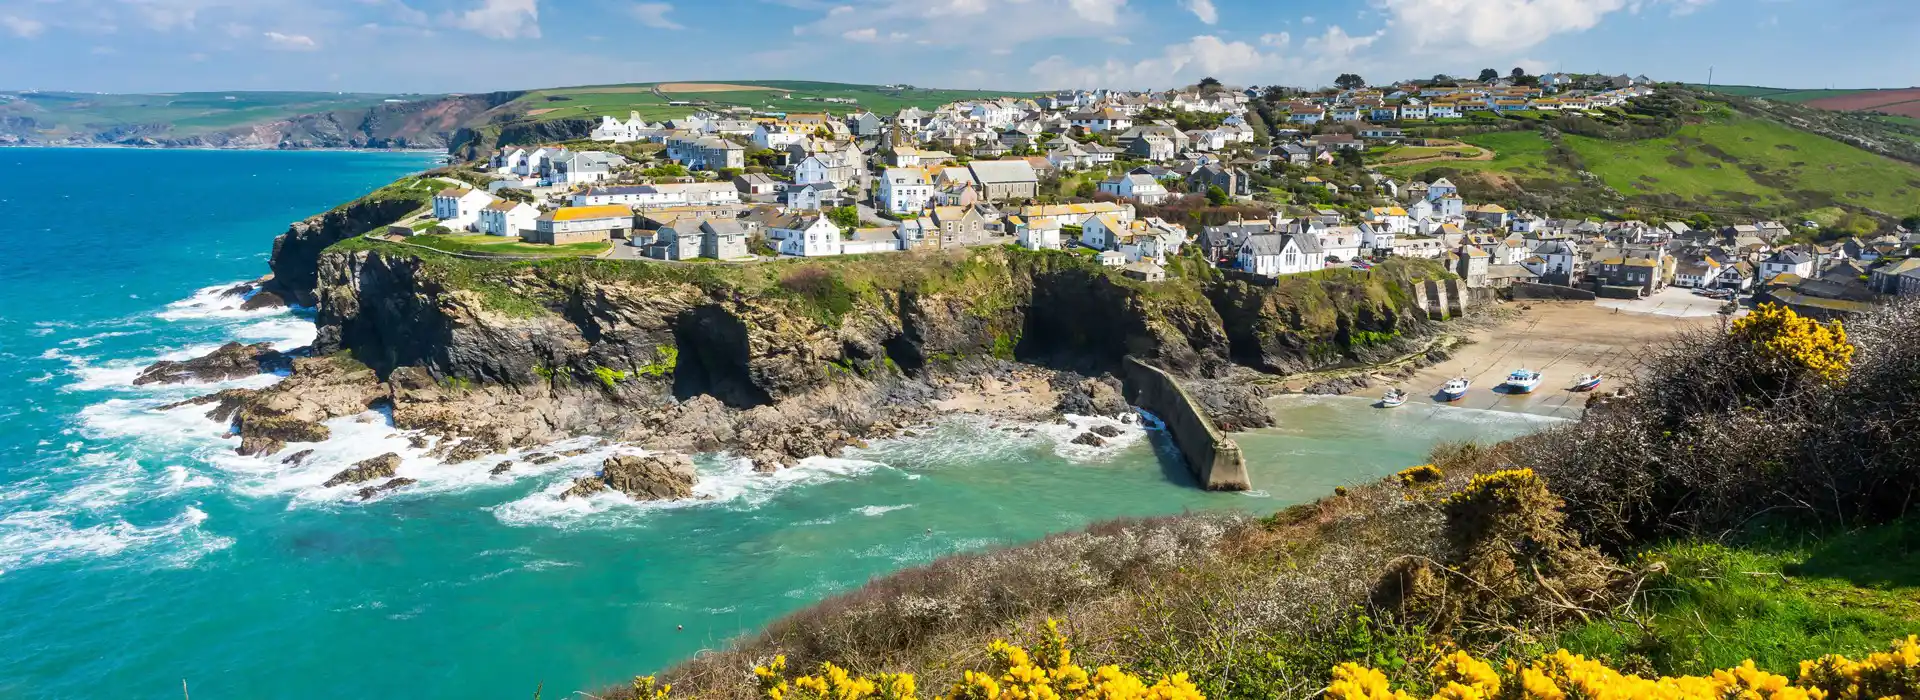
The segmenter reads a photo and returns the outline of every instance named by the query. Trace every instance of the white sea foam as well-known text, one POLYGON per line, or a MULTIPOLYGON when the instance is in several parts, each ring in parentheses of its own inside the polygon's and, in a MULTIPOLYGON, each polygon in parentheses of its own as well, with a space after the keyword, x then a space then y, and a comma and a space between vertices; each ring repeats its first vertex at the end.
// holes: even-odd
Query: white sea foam
MULTIPOLYGON (((696 459, 699 476, 694 489, 695 499, 661 502, 637 502, 617 492, 603 492, 587 498, 561 499, 576 478, 593 473, 600 459, 557 478, 528 496, 493 508, 496 518, 507 525, 562 527, 605 524, 628 525, 660 510, 706 507, 757 508, 788 489, 803 485, 850 479, 887 466, 876 461, 816 457, 805 459, 793 467, 768 474, 756 473, 750 460, 724 454, 696 459)), ((640 452, 630 448, 618 451, 640 452)))
POLYGON ((227 291, 244 282, 237 281, 203 288, 186 299, 168 304, 165 310, 156 315, 160 318, 173 321, 214 318, 236 318, 283 313, 281 309, 244 310, 240 308, 251 295, 229 295, 227 291))
POLYGON ((913 508, 913 504, 904 504, 900 505, 884 506, 873 505, 854 508, 852 512, 869 517, 878 517, 895 511, 913 508))
POLYGON ((207 519, 207 514, 196 507, 188 506, 176 517, 154 525, 139 526, 120 519, 89 525, 76 525, 72 513, 58 509, 27 510, 0 516, 0 574, 10 570, 78 559, 111 559, 130 552, 146 550, 162 542, 174 542, 179 545, 160 559, 161 563, 170 566, 188 566, 206 554, 230 546, 232 539, 200 532, 200 527, 207 519))

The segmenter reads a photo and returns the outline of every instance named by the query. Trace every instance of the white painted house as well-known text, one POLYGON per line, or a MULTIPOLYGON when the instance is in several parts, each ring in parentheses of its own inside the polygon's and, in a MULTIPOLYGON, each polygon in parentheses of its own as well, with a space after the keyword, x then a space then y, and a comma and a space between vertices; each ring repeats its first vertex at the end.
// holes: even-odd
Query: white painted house
POLYGON ((888 168, 882 175, 878 190, 879 201, 886 211, 896 214, 911 214, 925 211, 936 189, 926 179, 924 171, 908 168, 888 168))
POLYGON ((1141 173, 1130 173, 1109 178, 1098 185, 1100 191, 1148 205, 1156 205, 1166 200, 1170 195, 1167 189, 1151 176, 1141 173))
POLYGON ((489 204, 480 211, 477 218, 477 230, 482 233, 498 236, 519 237, 522 231, 533 229, 540 212, 528 203, 502 199, 489 204))
POLYGON ((841 254, 841 231, 826 216, 818 214, 803 214, 789 216, 769 226, 769 237, 778 241, 778 250, 783 255, 807 257, 833 256, 841 254))
POLYGON ((1785 249, 1775 253, 1763 261, 1761 267, 1761 281, 1768 281, 1782 274, 1793 274, 1805 278, 1812 276, 1814 265, 1814 256, 1797 249, 1785 249))
POLYGON ((448 188, 436 194, 432 199, 433 218, 440 220, 442 225, 450 229, 459 230, 472 230, 478 219, 481 210, 491 204, 494 198, 485 192, 475 189, 448 188))
POLYGON ((1249 235, 1242 244, 1236 257, 1236 268, 1254 274, 1271 277, 1319 270, 1325 268, 1325 255, 1311 235, 1281 234, 1249 235))

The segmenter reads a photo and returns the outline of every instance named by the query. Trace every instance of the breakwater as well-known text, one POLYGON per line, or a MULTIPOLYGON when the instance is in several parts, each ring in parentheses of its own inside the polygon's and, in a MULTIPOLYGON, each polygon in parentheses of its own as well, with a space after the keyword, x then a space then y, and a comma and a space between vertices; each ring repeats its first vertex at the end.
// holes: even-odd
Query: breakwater
POLYGON ((1244 458, 1238 445, 1215 426, 1205 411, 1174 377, 1162 370, 1132 357, 1127 357, 1124 383, 1126 398, 1132 404, 1153 413, 1161 419, 1190 470, 1203 488, 1213 491, 1243 491, 1252 489, 1244 458))

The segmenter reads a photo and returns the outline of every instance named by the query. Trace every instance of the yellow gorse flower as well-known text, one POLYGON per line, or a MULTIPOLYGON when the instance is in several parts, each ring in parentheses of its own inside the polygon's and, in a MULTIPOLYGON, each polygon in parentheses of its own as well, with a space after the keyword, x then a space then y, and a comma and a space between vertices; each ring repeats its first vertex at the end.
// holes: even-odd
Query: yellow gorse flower
MULTIPOLYGON (((1103 666, 1091 672, 1075 663, 1066 638, 1055 621, 1048 620, 1039 643, 1030 649, 999 640, 988 645, 992 668, 967 670, 940 700, 1206 700, 1184 672, 1150 682, 1115 666, 1103 666)), ((880 674, 870 677, 858 676, 830 663, 822 664, 819 674, 786 678, 786 657, 777 656, 752 671, 767 700, 918 700, 916 680, 912 674, 880 674)))
MULTIPOLYGON (((1430 672, 1437 687, 1432 700, 1840 700, 1883 700, 1889 698, 1920 698, 1920 637, 1910 636, 1893 644, 1888 652, 1873 654, 1858 662, 1836 654, 1800 663, 1798 681, 1757 668, 1752 661, 1707 675, 1648 679, 1618 672, 1601 663, 1562 649, 1523 667, 1510 661, 1503 676, 1488 664, 1459 651, 1442 658, 1430 672)), ((1333 700, 1412 700, 1404 691, 1392 689, 1384 673, 1352 663, 1336 666, 1325 696, 1333 700)))
POLYGON ((1768 303, 1732 323, 1731 334, 1744 339, 1761 352, 1777 360, 1806 370, 1823 380, 1832 381, 1843 379, 1851 367, 1855 349, 1839 321, 1825 324, 1799 315, 1785 306, 1768 303))

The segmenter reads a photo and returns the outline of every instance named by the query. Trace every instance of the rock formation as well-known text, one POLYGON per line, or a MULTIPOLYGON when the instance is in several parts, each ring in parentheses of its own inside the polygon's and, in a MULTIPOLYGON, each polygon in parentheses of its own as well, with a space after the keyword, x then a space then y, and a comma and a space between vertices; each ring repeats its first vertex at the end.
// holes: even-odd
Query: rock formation
POLYGON ((247 377, 269 371, 286 368, 289 364, 287 356, 273 349, 270 343, 247 345, 231 341, 208 355, 184 361, 160 361, 146 368, 132 383, 137 386, 153 384, 172 384, 190 382, 216 382, 247 377))
POLYGON ((680 454, 651 454, 643 456, 621 455, 604 460, 600 473, 577 480, 574 486, 563 494, 563 498, 586 497, 609 489, 620 492, 637 501, 678 500, 692 497, 696 478, 695 468, 690 459, 680 454))
MULTIPOLYGON (((388 453, 380 456, 361 461, 329 478, 322 486, 328 488, 349 484, 362 483, 376 479, 393 477, 401 462, 399 455, 394 453, 388 453)), ((370 493, 362 491, 362 499, 368 497, 370 493)))

